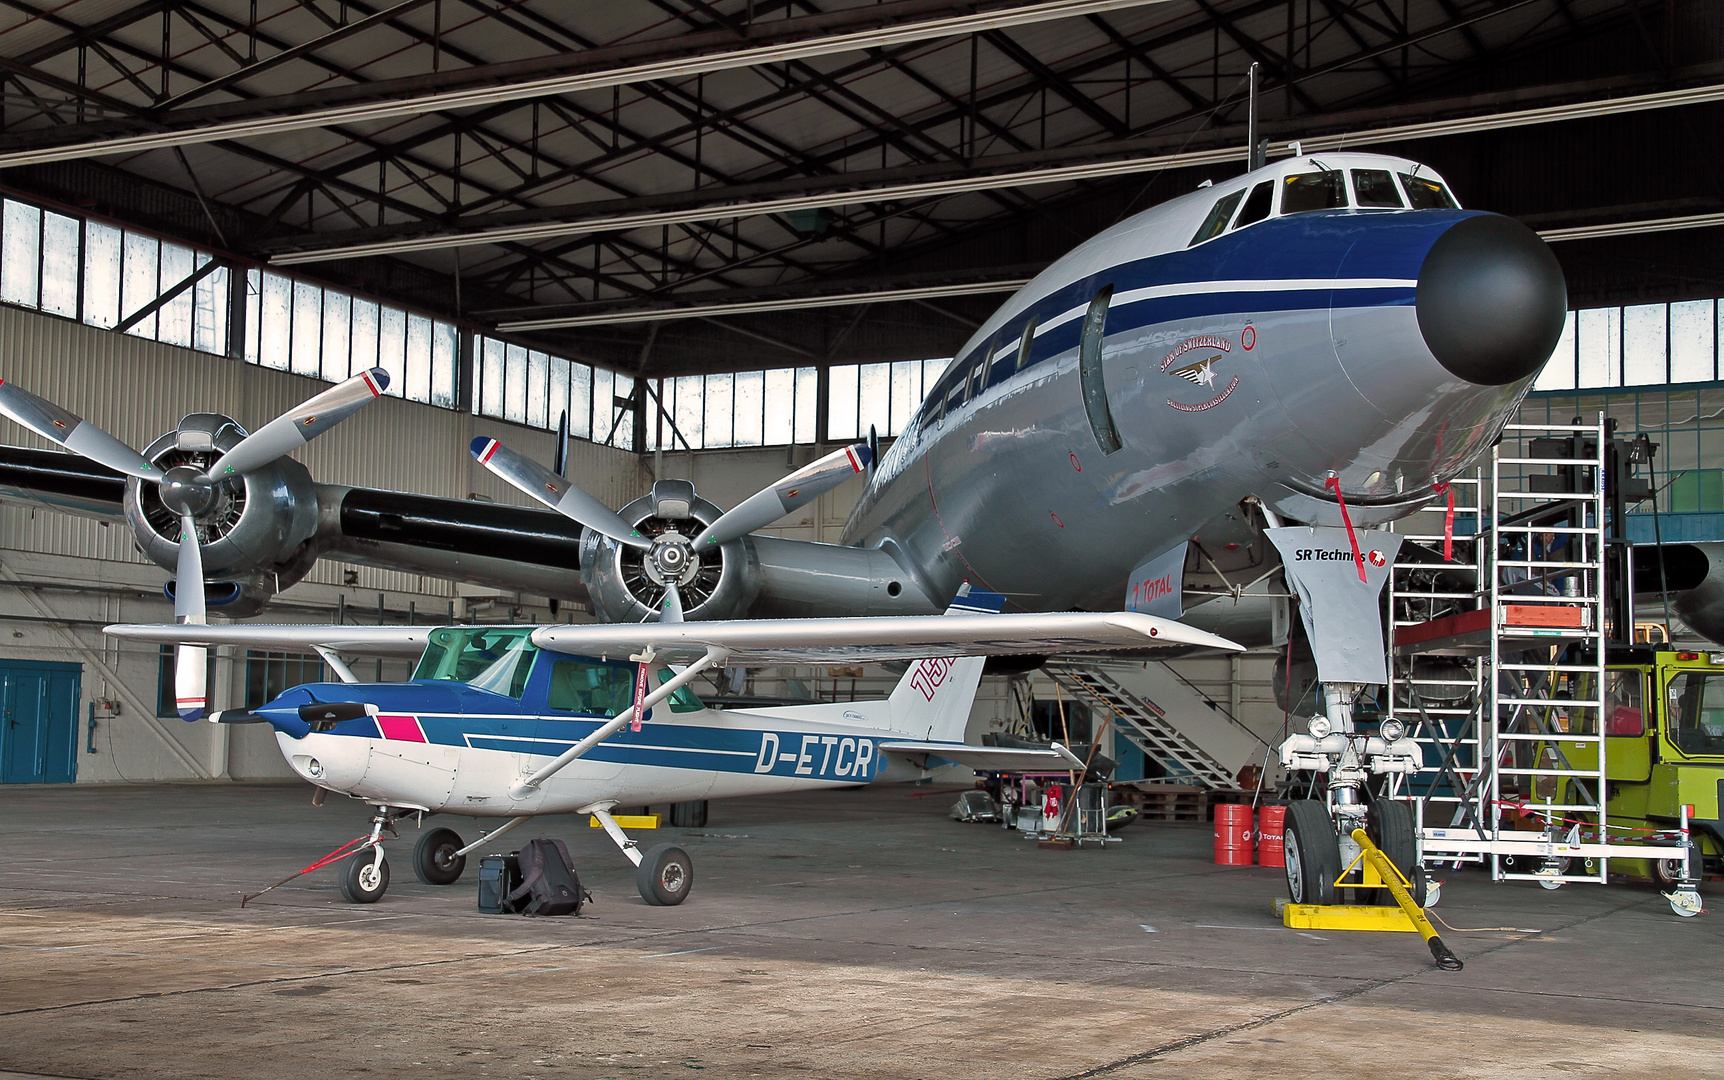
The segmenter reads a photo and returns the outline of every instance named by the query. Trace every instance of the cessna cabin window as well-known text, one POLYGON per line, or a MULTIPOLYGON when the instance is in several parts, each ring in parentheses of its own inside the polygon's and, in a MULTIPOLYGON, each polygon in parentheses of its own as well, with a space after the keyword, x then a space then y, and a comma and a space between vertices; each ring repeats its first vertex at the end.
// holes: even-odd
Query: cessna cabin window
POLYGON ((547 700, 548 709, 591 716, 615 717, 632 706, 635 675, 633 667, 586 661, 557 661, 552 668, 547 700))
POLYGON ((1389 170, 1356 169, 1351 171, 1354 194, 1357 205, 1363 208, 1402 208, 1404 204, 1389 170))
POLYGON ((1458 209, 1458 205, 1443 184, 1438 181, 1401 172, 1399 176, 1412 208, 1416 210, 1425 209, 1458 209))
POLYGON ((433 630, 413 675, 414 680, 456 681, 468 683, 476 688, 515 698, 521 698, 537 649, 530 640, 532 627, 450 627, 433 630))
MULTIPOLYGON (((689 687, 685 685, 672 692, 668 700, 671 712, 676 713, 700 712, 705 706, 689 687)), ((672 678, 674 674, 671 669, 666 668, 658 670, 658 679, 661 686, 672 678)))
POLYGON ((1349 204, 1340 171, 1327 170, 1321 172, 1297 174, 1284 177, 1280 213, 1284 215, 1334 208, 1344 208, 1349 204))
POLYGON ((1214 206, 1188 246, 1194 246, 1220 235, 1226 228, 1245 193, 1244 188, 1220 199, 1214 206))
POLYGON ((1264 181, 1253 188, 1233 228, 1238 229, 1265 219, 1270 215, 1272 209, 1274 181, 1264 181))

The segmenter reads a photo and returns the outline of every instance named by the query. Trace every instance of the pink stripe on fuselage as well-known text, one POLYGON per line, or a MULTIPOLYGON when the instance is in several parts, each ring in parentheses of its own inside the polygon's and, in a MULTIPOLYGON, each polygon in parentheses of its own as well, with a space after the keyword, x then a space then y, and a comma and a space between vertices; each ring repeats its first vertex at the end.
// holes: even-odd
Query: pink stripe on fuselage
POLYGON ((383 737, 389 739, 424 743, 428 741, 416 717, 411 715, 396 715, 380 714, 375 717, 383 737))

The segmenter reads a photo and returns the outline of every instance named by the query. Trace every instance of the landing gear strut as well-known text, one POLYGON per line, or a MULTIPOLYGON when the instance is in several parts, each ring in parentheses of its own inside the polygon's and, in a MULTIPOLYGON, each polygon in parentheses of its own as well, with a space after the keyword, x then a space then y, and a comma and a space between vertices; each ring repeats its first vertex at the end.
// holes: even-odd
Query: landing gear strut
POLYGON ((637 888, 643 900, 650 906, 676 906, 683 902, 691 890, 693 881, 692 861, 684 850, 672 844, 655 845, 643 855, 638 848, 638 843, 627 836, 611 815, 609 806, 601 809, 589 808, 585 811, 593 815, 624 854, 637 868, 637 888))

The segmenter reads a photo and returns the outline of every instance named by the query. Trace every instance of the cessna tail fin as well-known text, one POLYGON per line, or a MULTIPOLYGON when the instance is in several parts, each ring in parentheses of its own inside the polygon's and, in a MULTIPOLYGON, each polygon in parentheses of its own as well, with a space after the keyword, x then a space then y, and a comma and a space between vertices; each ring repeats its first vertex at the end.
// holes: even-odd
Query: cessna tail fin
MULTIPOLYGON (((888 699, 892 726, 930 741, 963 742, 975 696, 986 660, 982 657, 945 657, 914 660, 888 699)), ((999 593, 972 588, 965 582, 945 614, 998 614, 1005 598, 999 593)))

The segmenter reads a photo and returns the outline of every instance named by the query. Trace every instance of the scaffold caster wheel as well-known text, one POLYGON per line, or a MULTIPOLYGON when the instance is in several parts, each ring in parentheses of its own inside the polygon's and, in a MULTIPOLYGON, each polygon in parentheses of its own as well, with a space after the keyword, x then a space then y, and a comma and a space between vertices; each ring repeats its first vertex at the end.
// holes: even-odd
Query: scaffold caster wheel
POLYGON ((1692 918, 1702 913, 1703 909, 1700 896, 1692 885, 1682 885, 1665 895, 1674 914, 1683 918, 1692 918))
POLYGON ((1428 909, 1437 905, 1440 899, 1442 887, 1442 882, 1432 877, 1427 877, 1424 907, 1428 909))
POLYGON ((1562 888, 1565 882, 1560 880, 1561 876, 1566 875, 1570 868, 1570 860, 1563 858, 1546 859, 1538 869, 1532 872, 1541 878, 1538 884, 1545 889, 1553 891, 1562 888))

